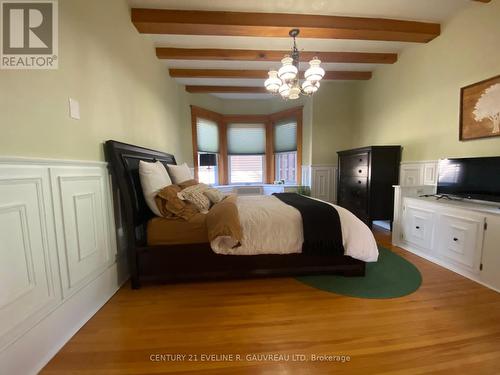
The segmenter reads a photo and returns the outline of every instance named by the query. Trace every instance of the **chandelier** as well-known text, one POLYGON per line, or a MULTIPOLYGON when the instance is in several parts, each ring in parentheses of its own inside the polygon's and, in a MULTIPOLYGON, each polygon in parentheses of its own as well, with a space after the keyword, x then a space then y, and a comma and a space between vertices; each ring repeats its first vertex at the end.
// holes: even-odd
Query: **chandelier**
POLYGON ((325 73, 324 69, 320 67, 321 61, 315 56, 309 63, 309 68, 305 71, 302 83, 299 78, 299 51, 296 45, 296 38, 301 30, 293 29, 288 33, 293 39, 293 48, 290 55, 285 55, 281 61, 282 65, 278 70, 270 70, 268 73, 269 77, 264 84, 266 89, 271 93, 278 94, 284 99, 289 99, 293 100, 299 98, 300 94, 309 96, 315 93, 320 88, 320 81, 323 77, 325 73))

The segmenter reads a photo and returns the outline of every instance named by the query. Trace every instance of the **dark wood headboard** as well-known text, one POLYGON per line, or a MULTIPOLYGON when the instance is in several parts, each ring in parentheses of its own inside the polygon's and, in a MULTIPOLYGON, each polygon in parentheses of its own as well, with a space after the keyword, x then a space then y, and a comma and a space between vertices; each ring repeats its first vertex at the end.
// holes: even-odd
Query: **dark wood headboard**
POLYGON ((140 246, 144 245, 146 241, 145 230, 145 225, 154 215, 146 204, 143 194, 139 176, 139 161, 155 162, 160 160, 165 166, 168 164, 176 164, 175 156, 167 153, 124 143, 111 140, 107 140, 104 145, 105 155, 109 170, 112 176, 112 183, 114 191, 115 205, 120 204, 119 211, 115 207, 115 212, 120 211, 125 224, 129 246, 140 246), (119 200, 121 204, 116 201, 119 200))

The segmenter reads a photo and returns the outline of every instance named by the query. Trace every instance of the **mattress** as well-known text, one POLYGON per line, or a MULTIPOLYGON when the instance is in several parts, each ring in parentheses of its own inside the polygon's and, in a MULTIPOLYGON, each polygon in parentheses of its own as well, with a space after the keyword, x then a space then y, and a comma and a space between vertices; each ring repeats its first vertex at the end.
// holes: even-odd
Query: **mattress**
POLYGON ((181 219, 168 219, 157 217, 154 218, 149 221, 147 227, 147 241, 149 246, 166 245, 195 244, 194 243, 209 243, 206 225, 206 215, 200 213, 194 216, 188 221, 181 219))

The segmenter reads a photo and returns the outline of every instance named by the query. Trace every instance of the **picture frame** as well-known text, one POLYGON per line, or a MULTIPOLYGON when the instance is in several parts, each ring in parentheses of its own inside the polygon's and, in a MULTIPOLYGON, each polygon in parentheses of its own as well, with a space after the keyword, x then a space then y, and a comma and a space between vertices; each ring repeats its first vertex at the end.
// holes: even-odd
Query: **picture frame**
POLYGON ((498 75, 487 79, 461 88, 460 101, 460 113, 459 140, 464 141, 496 137, 500 136, 500 75, 498 75))

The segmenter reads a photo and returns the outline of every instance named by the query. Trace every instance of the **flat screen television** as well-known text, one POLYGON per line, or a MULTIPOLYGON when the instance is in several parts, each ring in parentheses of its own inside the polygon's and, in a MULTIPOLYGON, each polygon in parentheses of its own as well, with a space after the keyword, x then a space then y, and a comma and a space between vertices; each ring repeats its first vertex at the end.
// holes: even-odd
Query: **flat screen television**
POLYGON ((480 157, 476 158, 460 158, 440 160, 439 165, 437 190, 437 194, 455 196, 468 199, 500 202, 500 157, 480 157))

